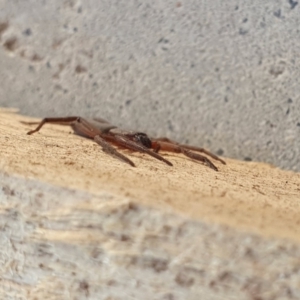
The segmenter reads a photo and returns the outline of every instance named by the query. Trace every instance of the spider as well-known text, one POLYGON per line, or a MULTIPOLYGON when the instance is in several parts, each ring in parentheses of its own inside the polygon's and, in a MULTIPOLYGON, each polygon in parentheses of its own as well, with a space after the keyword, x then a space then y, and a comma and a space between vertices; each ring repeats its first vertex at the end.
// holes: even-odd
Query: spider
POLYGON ((21 122, 28 125, 38 124, 37 128, 26 133, 30 135, 37 132, 47 123, 65 125, 69 125, 77 135, 92 139, 101 146, 104 152, 127 163, 133 167, 136 165, 128 158, 114 148, 111 144, 134 151, 145 153, 165 163, 172 167, 172 163, 157 153, 161 150, 178 153, 182 153, 192 159, 202 162, 214 170, 218 171, 217 167, 206 157, 193 151, 204 153, 214 159, 226 164, 222 159, 202 148, 180 144, 167 138, 150 138, 147 134, 140 132, 128 131, 120 129, 101 118, 95 118, 92 120, 87 120, 81 117, 75 116, 70 116, 72 117, 45 118, 40 122, 21 122))

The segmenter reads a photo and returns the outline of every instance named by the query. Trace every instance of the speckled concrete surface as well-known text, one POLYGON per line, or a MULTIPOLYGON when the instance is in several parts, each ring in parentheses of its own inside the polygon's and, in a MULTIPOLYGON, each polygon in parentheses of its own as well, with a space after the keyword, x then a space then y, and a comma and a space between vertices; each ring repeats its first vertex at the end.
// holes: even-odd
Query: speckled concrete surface
POLYGON ((22 113, 39 117, 48 116, 78 114, 86 116, 95 115, 104 117, 119 125, 173 138, 181 141, 204 146, 224 156, 269 162, 278 166, 300 171, 300 111, 298 59, 300 49, 299 34, 300 23, 298 2, 293 0, 277 1, 265 1, 255 0, 250 3, 242 1, 140 1, 128 0, 98 1, 54 0, 49 2, 30 0, 20 2, 0 0, 0 79, 0 106, 20 108, 22 113))

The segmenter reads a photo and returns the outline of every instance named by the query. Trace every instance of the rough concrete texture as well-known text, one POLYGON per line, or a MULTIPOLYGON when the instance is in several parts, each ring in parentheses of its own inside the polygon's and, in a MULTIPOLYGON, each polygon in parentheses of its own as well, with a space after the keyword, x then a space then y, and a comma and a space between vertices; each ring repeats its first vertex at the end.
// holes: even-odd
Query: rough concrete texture
POLYGON ((299 32, 300 25, 298 1, 291 0, 243 1, 234 0, 198 1, 169 1, 87 0, 18 1, 0 0, 0 76, 1 80, 0 105, 20 108, 23 113, 40 117, 73 114, 102 116, 118 125, 172 138, 185 142, 206 147, 213 151, 228 157, 269 162, 285 168, 300 170, 300 102, 298 56, 300 51, 299 32))

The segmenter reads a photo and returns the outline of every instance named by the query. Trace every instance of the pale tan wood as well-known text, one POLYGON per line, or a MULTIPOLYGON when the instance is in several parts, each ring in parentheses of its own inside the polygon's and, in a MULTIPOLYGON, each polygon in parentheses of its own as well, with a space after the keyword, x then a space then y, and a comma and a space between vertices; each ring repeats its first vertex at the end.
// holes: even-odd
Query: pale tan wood
MULTIPOLYGON (((214 286, 219 281, 229 280, 233 294, 241 297, 231 298, 229 291, 226 299, 241 299, 247 294, 259 293, 237 284, 229 272, 214 277, 215 269, 196 267, 197 263, 201 265, 207 260, 212 262, 215 257, 232 257, 240 242, 244 253, 233 263, 232 272, 254 272, 249 278, 254 274, 264 280, 263 273, 267 272, 270 264, 263 260, 264 255, 272 255, 268 251, 285 245, 297 249, 300 239, 299 229, 300 219, 300 174, 281 170, 268 164, 252 162, 243 162, 225 158, 227 165, 215 162, 220 171, 216 172, 181 155, 164 153, 165 157, 175 165, 170 167, 146 155, 123 151, 138 166, 134 168, 103 153, 98 145, 92 141, 74 135, 69 127, 53 125, 45 125, 40 132, 30 136, 25 133, 35 126, 21 124, 20 121, 35 121, 32 119, 3 109, 0 114, 0 142, 1 148, 0 171, 8 176, 18 176, 60 188, 86 194, 76 194, 73 201, 57 192, 57 200, 50 202, 50 191, 45 197, 36 185, 32 190, 41 193, 43 200, 35 200, 30 204, 22 204, 16 194, 22 187, 2 187, 7 199, 14 199, 6 202, 0 208, 4 212, 14 208, 37 227, 27 238, 28 244, 45 242, 51 248, 63 243, 86 249, 96 244, 105 245, 106 252, 112 251, 116 268, 125 269, 132 265, 132 259, 137 264, 151 264, 157 274, 166 274, 165 265, 175 265, 170 274, 176 274, 175 258, 183 255, 185 268, 192 268, 198 275, 194 277, 180 271, 172 280, 187 293, 182 299, 195 299, 204 292, 206 299, 219 299, 214 286), (146 249, 165 254, 153 261, 153 258, 137 263, 146 249), (110 231, 112 236, 123 231, 118 242, 109 240, 108 235, 97 231, 104 223, 110 231), (253 267, 253 257, 248 253, 259 250, 257 257, 261 254, 260 271, 253 267), (170 224, 162 226, 156 232, 151 226, 157 222, 162 225, 165 218, 170 224), (131 239, 130 247, 116 246, 122 240, 131 239), (200 280, 202 270, 211 276, 206 282, 200 280), (207 248, 200 248, 207 243, 212 243, 212 253, 207 254, 207 248), (131 225, 127 238, 124 233, 128 220, 131 225), (196 255, 200 253, 208 255, 203 261, 196 255), (198 279, 202 289, 197 290, 194 284, 198 279), (128 213, 132 213, 132 219, 124 220, 128 213), (177 231, 174 241, 168 239, 177 231), (136 222, 135 226, 130 223, 140 219, 144 221, 136 222), (118 221, 118 210, 123 218, 118 221), (111 223, 105 223, 113 215, 111 223), (150 226, 145 225, 148 217, 150 226), (190 228, 190 233, 185 232, 186 228, 190 228), (152 238, 149 231, 154 230, 152 238), (62 224, 58 231, 57 224, 62 224), (190 295, 190 288, 194 289, 190 295), (182 230, 182 236, 178 231, 182 230), (191 254, 183 254, 187 251, 191 254), (122 259, 118 260, 118 254, 122 259)), ((49 291, 64 285, 75 295, 74 289, 70 287, 69 278, 58 283, 49 275, 52 279, 36 286, 36 293, 32 287, 28 286, 28 299, 34 299, 34 295, 45 295, 43 291, 49 291)), ((89 282, 88 286, 93 286, 94 290, 85 293, 84 283, 78 279, 83 293, 77 299, 125 299, 114 296, 96 297, 98 284, 89 282)), ((279 264, 285 264, 288 256, 296 260, 296 256, 285 249, 279 264)), ((52 270, 73 268, 51 262, 52 270)), ((280 274, 280 269, 273 266, 269 274, 280 274)), ((172 299, 166 291, 159 299, 172 299)), ((72 259, 78 260, 78 265, 81 258, 72 253, 72 259)), ((55 299, 65 299, 60 296, 46 295, 55 299)), ((92 259, 86 267, 92 269, 92 259)), ((44 261, 41 268, 48 268, 44 261)), ((168 283, 168 277, 162 277, 164 281, 168 283)), ((23 286, 18 292, 24 294, 23 286)), ((294 260, 288 267, 293 268, 294 260)), ((83 267, 87 262, 81 261, 83 267)), ((93 251, 100 250, 95 246, 93 251)), ((22 189, 26 192, 26 184, 22 189)))
POLYGON ((24 125, 18 122, 33 120, 16 114, 2 112, 0 121, 1 139, 1 165, 3 170, 27 177, 37 178, 43 181, 62 186, 88 191, 95 194, 101 193, 102 187, 106 190, 123 194, 131 198, 153 206, 157 205, 175 210, 187 216, 208 221, 213 221, 270 236, 287 237, 300 242, 299 226, 300 222, 300 174, 281 170, 271 165, 253 162, 242 162, 226 158, 227 166, 215 162, 220 171, 216 172, 181 155, 165 153, 165 157, 174 163, 174 167, 170 167, 146 155, 122 151, 136 163, 137 167, 133 168, 103 153, 98 145, 92 141, 74 135, 69 127, 50 125, 45 125, 41 131, 31 136, 25 134, 35 126, 24 125))

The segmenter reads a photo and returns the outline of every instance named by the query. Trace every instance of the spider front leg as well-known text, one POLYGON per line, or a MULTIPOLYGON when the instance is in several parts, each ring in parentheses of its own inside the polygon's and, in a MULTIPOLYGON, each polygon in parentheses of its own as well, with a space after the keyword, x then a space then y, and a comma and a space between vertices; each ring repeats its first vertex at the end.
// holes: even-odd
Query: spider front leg
MULTIPOLYGON (((223 164, 226 165, 226 162, 207 150, 203 148, 187 145, 178 143, 174 141, 164 137, 162 138, 155 139, 155 141, 162 142, 166 142, 180 147, 187 150, 190 150, 198 152, 204 153, 214 159, 219 161, 223 164)), ((159 147, 158 150, 159 152, 159 147)))
POLYGON ((135 167, 135 164, 129 159, 125 156, 119 152, 108 143, 101 137, 98 135, 97 134, 94 138, 94 141, 101 146, 103 151, 108 154, 125 162, 134 167, 135 167))
POLYGON ((165 159, 163 157, 149 149, 143 145, 134 141, 130 140, 127 136, 121 135, 116 134, 114 135, 101 135, 107 140, 109 140, 115 143, 120 146, 131 150, 140 152, 145 153, 165 163, 170 166, 173 166, 172 163, 165 159))
POLYGON ((218 172, 218 168, 206 157, 202 155, 189 151, 186 147, 171 141, 165 138, 162 139, 157 139, 152 142, 152 148, 157 152, 161 150, 166 151, 178 153, 182 153, 188 157, 204 163, 209 167, 218 172))

